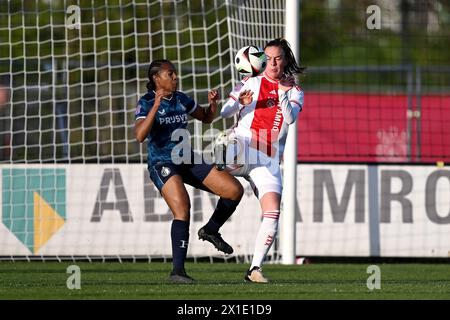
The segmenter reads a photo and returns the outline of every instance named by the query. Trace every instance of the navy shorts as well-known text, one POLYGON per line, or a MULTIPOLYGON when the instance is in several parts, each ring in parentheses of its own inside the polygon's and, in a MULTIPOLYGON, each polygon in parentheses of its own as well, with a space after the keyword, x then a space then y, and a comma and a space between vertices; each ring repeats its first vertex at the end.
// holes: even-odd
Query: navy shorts
POLYGON ((204 190, 209 191, 207 187, 203 185, 203 181, 208 175, 215 165, 208 164, 204 163, 200 164, 182 164, 176 165, 172 163, 159 163, 149 169, 150 178, 153 182, 159 191, 161 192, 163 186, 171 176, 178 175, 182 178, 184 183, 188 184, 196 188, 204 190))

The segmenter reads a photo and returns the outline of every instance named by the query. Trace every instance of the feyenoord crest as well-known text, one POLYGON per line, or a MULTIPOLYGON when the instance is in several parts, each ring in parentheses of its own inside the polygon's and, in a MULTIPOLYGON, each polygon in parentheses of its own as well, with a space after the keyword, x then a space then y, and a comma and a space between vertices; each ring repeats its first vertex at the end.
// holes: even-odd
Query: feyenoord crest
POLYGON ((161 170, 161 174, 163 177, 167 177, 171 172, 171 170, 167 167, 162 167, 161 170))

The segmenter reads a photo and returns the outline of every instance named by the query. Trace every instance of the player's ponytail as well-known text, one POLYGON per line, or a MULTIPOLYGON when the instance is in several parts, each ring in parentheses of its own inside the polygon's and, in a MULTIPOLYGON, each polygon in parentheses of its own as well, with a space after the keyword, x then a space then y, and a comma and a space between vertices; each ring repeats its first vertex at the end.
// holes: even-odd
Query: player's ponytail
POLYGON ((156 85, 153 79, 153 76, 159 73, 163 64, 169 64, 173 66, 172 62, 168 60, 164 59, 159 59, 161 60, 156 60, 152 61, 149 67, 148 71, 148 75, 149 81, 146 86, 148 90, 154 90, 156 89, 156 85))
POLYGON ((305 67, 302 67, 297 64, 296 60, 289 43, 288 42, 288 41, 282 38, 278 38, 268 42, 264 48, 265 49, 268 47, 274 46, 282 48, 285 54, 285 56, 287 63, 286 67, 284 69, 284 74, 287 75, 291 76, 292 75, 304 73, 305 67))

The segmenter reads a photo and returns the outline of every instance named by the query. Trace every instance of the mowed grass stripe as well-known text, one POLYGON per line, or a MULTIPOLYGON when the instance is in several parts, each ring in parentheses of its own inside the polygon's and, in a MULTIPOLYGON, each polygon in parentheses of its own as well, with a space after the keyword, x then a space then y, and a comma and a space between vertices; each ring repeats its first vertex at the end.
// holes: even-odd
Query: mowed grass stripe
POLYGON ((183 285, 173 284, 167 281, 171 267, 170 263, 151 262, 126 263, 110 262, 101 263, 73 262, 0 262, 0 299, 143 299, 186 300, 190 299, 201 300, 237 300, 332 299, 450 299, 450 266, 446 264, 378 264, 381 271, 381 290, 369 290, 366 285, 369 275, 367 271, 368 264, 317 264, 286 266, 282 265, 264 265, 264 273, 272 282, 268 284, 257 284, 245 283, 243 279, 247 265, 230 263, 187 263, 186 268, 188 272, 198 283, 191 285, 183 285), (69 276, 66 272, 67 267, 74 264, 79 266, 81 271, 81 290, 69 290, 65 284, 69 276))

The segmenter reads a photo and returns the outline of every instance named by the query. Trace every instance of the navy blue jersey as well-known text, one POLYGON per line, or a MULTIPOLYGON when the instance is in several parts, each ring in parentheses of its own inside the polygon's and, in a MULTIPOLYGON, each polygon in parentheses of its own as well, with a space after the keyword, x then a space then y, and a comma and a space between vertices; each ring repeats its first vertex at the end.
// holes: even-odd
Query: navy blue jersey
MULTIPOLYGON (((148 141, 148 164, 149 168, 158 163, 172 163, 171 155, 172 149, 180 142, 171 140, 172 133, 178 129, 186 129, 188 120, 187 115, 192 113, 196 109, 197 105, 194 100, 181 92, 177 91, 169 98, 163 98, 156 114, 155 120, 151 129, 147 137, 148 141)), ((153 106, 155 98, 155 91, 150 91, 139 99, 135 114, 135 120, 145 118, 153 106)))

